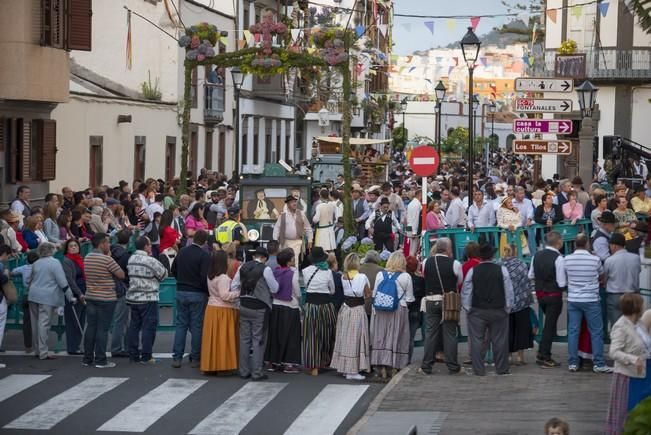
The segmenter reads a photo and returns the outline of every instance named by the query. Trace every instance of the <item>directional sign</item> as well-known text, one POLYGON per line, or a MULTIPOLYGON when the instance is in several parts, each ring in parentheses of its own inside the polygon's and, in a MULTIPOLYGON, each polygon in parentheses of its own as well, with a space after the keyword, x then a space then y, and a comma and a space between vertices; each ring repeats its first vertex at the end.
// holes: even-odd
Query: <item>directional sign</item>
POLYGON ((420 146, 413 149, 410 156, 409 163, 410 167, 417 176, 426 177, 433 175, 437 171, 439 163, 439 156, 435 148, 428 146, 420 146))
POLYGON ((572 111, 572 100, 562 99, 544 99, 522 98, 516 99, 515 110, 517 112, 532 113, 568 113, 572 111))
POLYGON ((518 133, 528 133, 539 134, 543 133, 564 134, 571 134, 573 130, 573 124, 571 120, 545 120, 523 119, 517 119, 513 121, 513 132, 518 133))
POLYGON ((559 79, 543 78, 539 79, 529 78, 519 78, 515 80, 515 91, 540 92, 558 92, 569 93, 573 91, 573 80, 569 79, 559 79))
POLYGON ((571 141, 538 140, 513 140, 514 152, 517 154, 546 154, 569 155, 572 151, 572 146, 571 141))

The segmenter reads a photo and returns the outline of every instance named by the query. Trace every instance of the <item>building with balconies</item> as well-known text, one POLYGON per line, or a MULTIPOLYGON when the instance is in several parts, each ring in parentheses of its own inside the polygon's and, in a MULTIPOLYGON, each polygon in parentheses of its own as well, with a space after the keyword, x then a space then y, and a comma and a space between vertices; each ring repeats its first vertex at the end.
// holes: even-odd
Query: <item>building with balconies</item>
POLYGON ((58 176, 56 163, 57 147, 64 148, 68 145, 57 141, 57 122, 51 118, 52 111, 59 105, 68 101, 69 91, 70 50, 91 50, 91 28, 92 4, 90 0, 4 0, 0 17, 0 118, 0 202, 8 202, 14 197, 17 184, 30 186, 34 200, 41 198, 49 191, 49 183, 58 176))

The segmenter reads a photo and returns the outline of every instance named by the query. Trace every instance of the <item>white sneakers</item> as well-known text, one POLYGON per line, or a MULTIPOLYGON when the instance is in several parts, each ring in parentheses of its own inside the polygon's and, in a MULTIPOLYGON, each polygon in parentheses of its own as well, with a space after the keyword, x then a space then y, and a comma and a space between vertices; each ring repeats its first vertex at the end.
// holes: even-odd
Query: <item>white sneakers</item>
POLYGON ((360 381, 365 380, 365 376, 362 375, 357 373, 352 373, 350 374, 346 374, 345 378, 347 379, 345 380, 351 380, 360 381))

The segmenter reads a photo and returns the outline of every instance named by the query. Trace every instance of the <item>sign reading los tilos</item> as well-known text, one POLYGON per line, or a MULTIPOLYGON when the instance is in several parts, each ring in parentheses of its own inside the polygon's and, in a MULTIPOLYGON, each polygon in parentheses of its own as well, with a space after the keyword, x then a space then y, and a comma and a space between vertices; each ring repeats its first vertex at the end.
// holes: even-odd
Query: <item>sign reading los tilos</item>
POLYGON ((412 171, 417 175, 423 177, 427 177, 435 174, 438 168, 440 160, 437 152, 433 147, 427 146, 419 146, 412 150, 409 161, 409 165, 412 171))
POLYGON ((572 111, 572 100, 562 99, 546 99, 524 98, 517 98, 515 104, 515 112, 534 113, 568 113, 572 111))
POLYGON ((572 153, 572 145, 571 141, 557 140, 513 140, 514 153, 519 154, 545 154, 568 155, 572 153))
POLYGON ((558 134, 571 134, 573 130, 573 124, 571 120, 547 120, 525 119, 517 119, 513 121, 513 132, 518 133, 524 133, 541 134, 545 133, 558 134))
POLYGON ((515 80, 515 91, 534 92, 554 92, 571 93, 574 87, 572 79, 562 79, 542 78, 538 79, 530 78, 519 78, 515 80))

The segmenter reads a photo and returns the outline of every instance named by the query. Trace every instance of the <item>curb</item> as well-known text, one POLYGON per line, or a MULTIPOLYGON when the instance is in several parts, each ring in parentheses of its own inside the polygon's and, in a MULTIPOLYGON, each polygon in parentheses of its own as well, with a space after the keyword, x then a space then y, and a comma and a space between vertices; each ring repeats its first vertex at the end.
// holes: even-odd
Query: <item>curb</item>
POLYGON ((400 381, 404 375, 410 371, 412 367, 408 366, 399 371, 397 375, 393 377, 389 383, 385 386, 373 400, 364 414, 348 431, 346 435, 357 435, 368 421, 378 410, 382 402, 386 397, 400 381))

